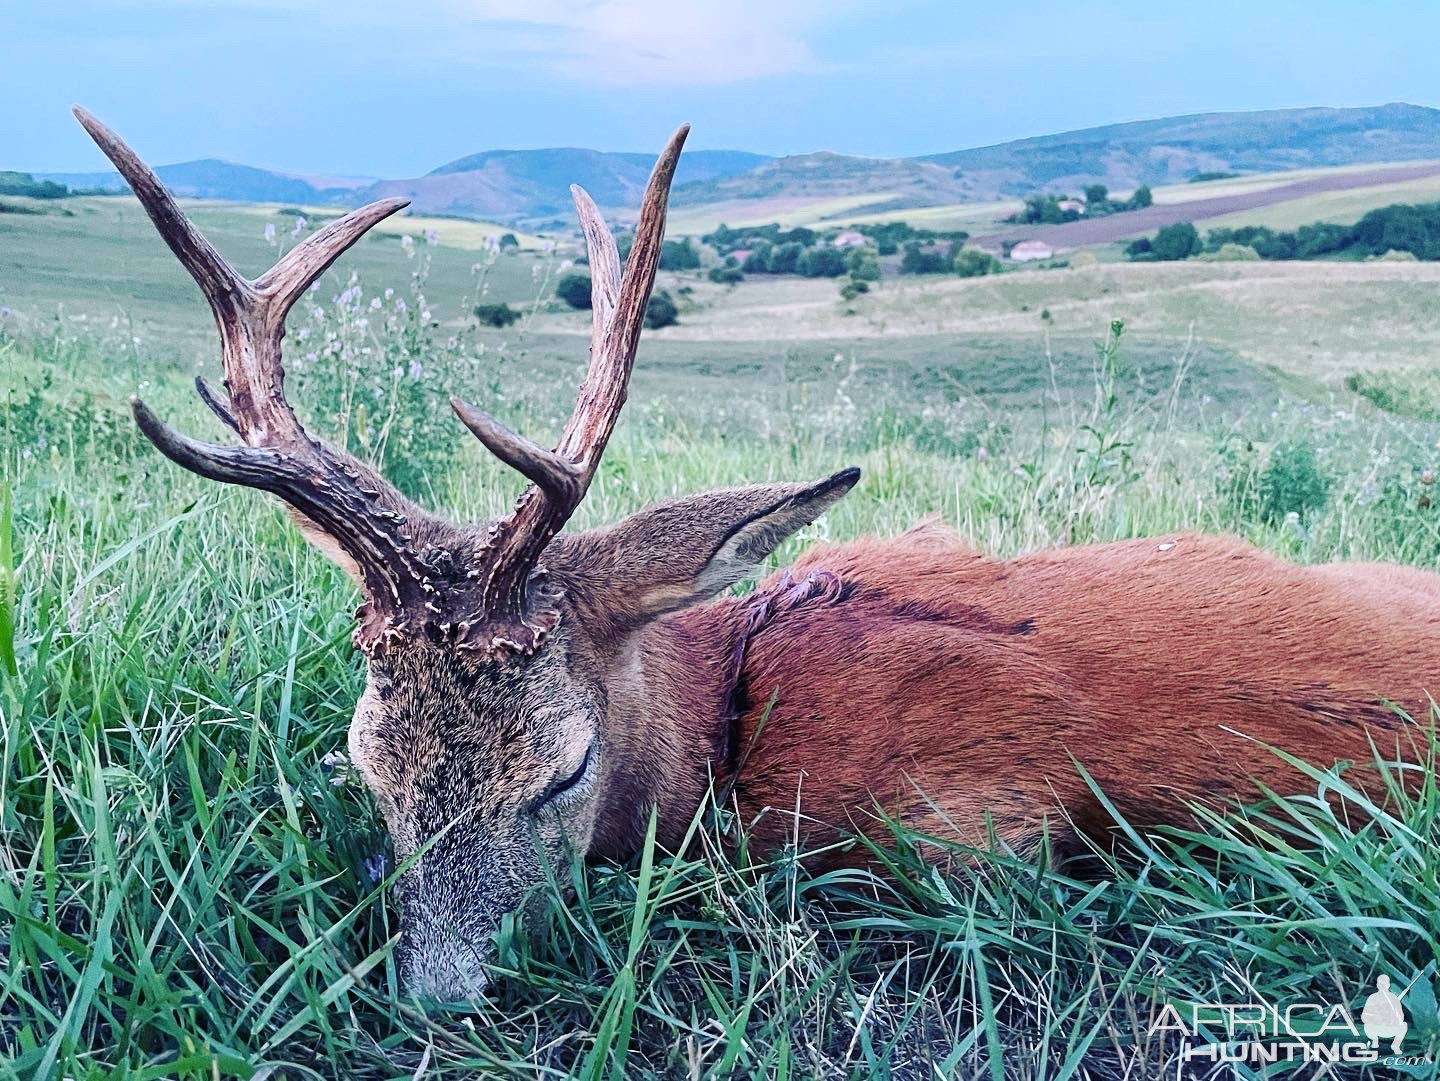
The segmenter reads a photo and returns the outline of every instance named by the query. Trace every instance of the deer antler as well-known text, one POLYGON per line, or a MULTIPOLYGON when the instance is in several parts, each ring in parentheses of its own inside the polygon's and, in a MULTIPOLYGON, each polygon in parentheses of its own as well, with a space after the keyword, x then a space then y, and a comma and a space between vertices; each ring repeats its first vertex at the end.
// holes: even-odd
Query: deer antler
POLYGON ((586 240, 591 272, 593 324, 589 368, 556 449, 552 451, 511 430, 486 413, 452 397, 451 404, 463 422, 490 451, 532 482, 508 517, 492 526, 475 618, 459 627, 461 643, 491 654, 500 648, 533 654, 558 621, 558 611, 542 596, 531 597, 530 581, 544 575, 536 568, 542 552, 573 514, 586 493, 627 396, 627 388, 662 247, 669 189, 689 127, 684 124, 675 132, 658 158, 645 192, 633 242, 622 276, 616 243, 591 197, 577 185, 571 189, 586 240))
POLYGON ((169 247, 202 290, 212 309, 220 335, 228 406, 200 379, 196 387, 208 407, 245 441, 241 448, 196 441, 165 424, 137 397, 130 401, 139 428, 161 452, 181 466, 210 479, 262 489, 280 497, 292 507, 304 527, 320 533, 337 545, 361 580, 368 598, 355 639, 368 652, 414 624, 437 589, 436 572, 416 548, 416 527, 431 535, 441 526, 363 464, 307 435, 284 395, 281 349, 286 314, 312 282, 375 224, 405 207, 409 200, 387 199, 356 210, 313 234, 254 282, 241 276, 192 225, 152 171, 119 137, 86 111, 76 107, 76 117, 130 185, 169 247))
POLYGON ((548 450, 458 399, 451 400, 457 414, 486 447, 533 482, 507 518, 493 524, 483 542, 418 508, 364 464, 308 435, 284 395, 281 350, 286 315, 305 290, 372 226, 409 204, 407 199, 388 199, 357 209, 311 236, 255 281, 242 277, 188 220, 148 166, 119 137, 79 107, 74 114, 132 188, 168 245, 200 287, 211 306, 221 338, 226 402, 200 378, 195 382, 202 401, 247 445, 232 447, 196 441, 163 423, 137 398, 131 406, 142 432, 175 463, 210 479, 262 489, 283 498, 306 531, 352 570, 366 592, 355 642, 370 654, 402 635, 422 633, 498 660, 536 652, 559 621, 556 595, 545 587, 540 555, 583 500, 623 405, 662 245, 668 192, 689 126, 677 130, 658 160, 645 192, 633 246, 622 275, 615 241, 590 197, 579 187, 571 188, 587 241, 592 275, 593 328, 589 369, 556 450, 548 450))

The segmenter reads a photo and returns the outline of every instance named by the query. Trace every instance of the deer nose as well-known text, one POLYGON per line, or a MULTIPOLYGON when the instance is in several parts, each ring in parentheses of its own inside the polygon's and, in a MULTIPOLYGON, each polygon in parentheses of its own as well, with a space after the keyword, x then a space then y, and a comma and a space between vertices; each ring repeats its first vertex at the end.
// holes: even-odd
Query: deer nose
POLYGON ((484 967, 485 950, 481 945, 464 941, 453 930, 430 921, 419 921, 404 930, 400 946, 401 958, 401 975, 407 990, 421 999, 441 1003, 453 1003, 480 999, 490 981, 484 967))

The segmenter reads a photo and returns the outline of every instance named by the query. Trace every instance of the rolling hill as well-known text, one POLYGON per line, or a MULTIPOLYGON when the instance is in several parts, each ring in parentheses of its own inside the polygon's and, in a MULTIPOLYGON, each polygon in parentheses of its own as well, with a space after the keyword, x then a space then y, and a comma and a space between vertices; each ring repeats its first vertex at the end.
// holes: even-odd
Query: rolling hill
MULTIPOLYGON (((601 206, 624 207, 636 205, 654 162, 654 155, 638 153, 609 153, 577 148, 531 150, 491 150, 457 159, 419 178, 378 182, 353 196, 360 201, 396 195, 409 196, 416 211, 504 219, 562 217, 568 221, 571 210, 570 184, 581 184, 601 206)), ((698 183, 752 170, 770 160, 763 155, 728 150, 698 150, 684 153, 677 171, 677 184, 698 183)))
MULTIPOLYGON (((680 209, 751 202, 842 199, 868 213, 987 201, 1041 190, 1076 191, 1086 183, 1103 182, 1117 191, 1183 181, 1201 172, 1245 173, 1440 158, 1440 110, 1400 103, 1360 108, 1317 108, 1202 114, 1123 123, 914 158, 879 159, 820 152, 777 158, 742 151, 695 150, 682 157, 672 202, 680 209)), ((489 150, 456 159, 420 177, 371 181, 297 176, 214 159, 160 167, 159 176, 181 195, 234 201, 347 205, 394 194, 410 196, 418 212, 531 223, 570 222, 569 184, 581 183, 604 208, 634 207, 654 159, 649 153, 608 153, 578 147, 531 150, 489 150)), ((122 187, 117 174, 39 173, 35 176, 86 189, 122 187)))
MULTIPOLYGON (((216 159, 204 159, 157 167, 159 178, 174 192, 183 197, 231 201, 312 204, 343 204, 350 200, 353 190, 370 183, 369 178, 350 180, 339 178, 308 178, 216 159)), ((117 172, 89 173, 37 173, 35 178, 58 182, 77 190, 98 191, 122 191, 127 187, 117 172)))
POLYGON ((1117 124, 929 156, 921 160, 945 167, 994 195, 1021 195, 1046 188, 1074 190, 1087 183, 1102 182, 1118 189, 1182 182, 1199 172, 1270 172, 1311 167, 1440 158, 1440 110, 1401 103, 1362 108, 1317 108, 1202 114, 1117 124))

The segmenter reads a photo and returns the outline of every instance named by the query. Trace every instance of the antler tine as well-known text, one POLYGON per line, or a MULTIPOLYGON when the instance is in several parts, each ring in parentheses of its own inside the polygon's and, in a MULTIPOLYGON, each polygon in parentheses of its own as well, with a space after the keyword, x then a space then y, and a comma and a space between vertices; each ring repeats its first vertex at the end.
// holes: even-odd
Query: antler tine
POLYGON ((662 249, 669 190, 689 128, 687 123, 676 130, 657 160, 645 192, 634 237, 615 300, 614 309, 592 343, 591 360, 574 409, 557 448, 561 456, 582 466, 587 487, 626 399, 629 379, 662 249))
POLYGON ((580 187, 571 187, 591 263, 593 328, 589 367, 555 452, 507 429, 492 417, 457 400, 451 402, 458 415, 487 448, 535 483, 520 497, 512 514, 492 528, 487 576, 481 584, 477 617, 466 624, 461 643, 495 657, 507 652, 534 653, 559 619, 553 607, 530 607, 527 596, 529 578, 546 546, 572 515, 586 493, 627 396, 627 387, 662 246, 669 190, 689 127, 684 124, 674 133, 657 160, 645 192, 631 250, 622 274, 614 240, 593 200, 580 187))
POLYGON ((577 488, 581 479, 577 467, 530 439, 510 429, 495 417, 453 396, 450 403, 457 416, 488 450, 537 485, 556 504, 578 503, 577 488))
POLYGON ((167 244, 199 286, 219 318, 222 312, 234 312, 244 305, 250 291, 249 284, 189 221, 155 174, 114 132, 83 108, 77 106, 71 111, 130 186, 167 244))
POLYGON ((273 267, 253 283, 255 289, 270 302, 282 317, 312 283, 316 280, 347 250, 379 222, 408 206, 410 199, 397 197, 378 201, 362 207, 329 224, 292 249, 273 267))
POLYGON ((239 425, 229 408, 215 393, 203 376, 196 376, 194 383, 197 393, 204 403, 216 416, 225 425, 238 435, 242 435, 239 425))
POLYGON ((617 245, 598 208, 588 193, 580 185, 572 185, 570 189, 585 238, 591 271, 592 315, 593 319, 592 348, 597 347, 613 312, 622 278, 617 245))

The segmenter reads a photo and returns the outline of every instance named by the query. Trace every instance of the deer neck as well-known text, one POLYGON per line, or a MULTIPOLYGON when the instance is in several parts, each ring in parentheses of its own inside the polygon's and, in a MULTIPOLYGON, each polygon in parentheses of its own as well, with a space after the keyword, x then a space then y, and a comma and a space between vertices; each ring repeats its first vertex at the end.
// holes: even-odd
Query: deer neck
POLYGON ((713 778, 726 776, 731 760, 738 677, 736 646, 744 631, 735 599, 723 599, 659 619, 633 634, 620 650, 610 670, 607 727, 607 775, 601 778, 605 801, 600 811, 590 849, 592 856, 624 857, 642 846, 652 807, 657 813, 657 837, 669 848, 681 841, 713 778))
POLYGON ((747 702, 745 667, 750 642, 775 621, 805 608, 841 602, 848 591, 839 577, 828 571, 816 570, 797 577, 783 570, 746 598, 726 598, 663 618, 636 633, 625 645, 611 671, 608 728, 610 775, 604 789, 610 796, 598 819, 591 851, 595 855, 622 856, 634 851, 643 841, 651 808, 657 808, 657 837, 671 847, 681 839, 712 782, 729 780, 748 751, 745 717, 758 703, 747 702))

